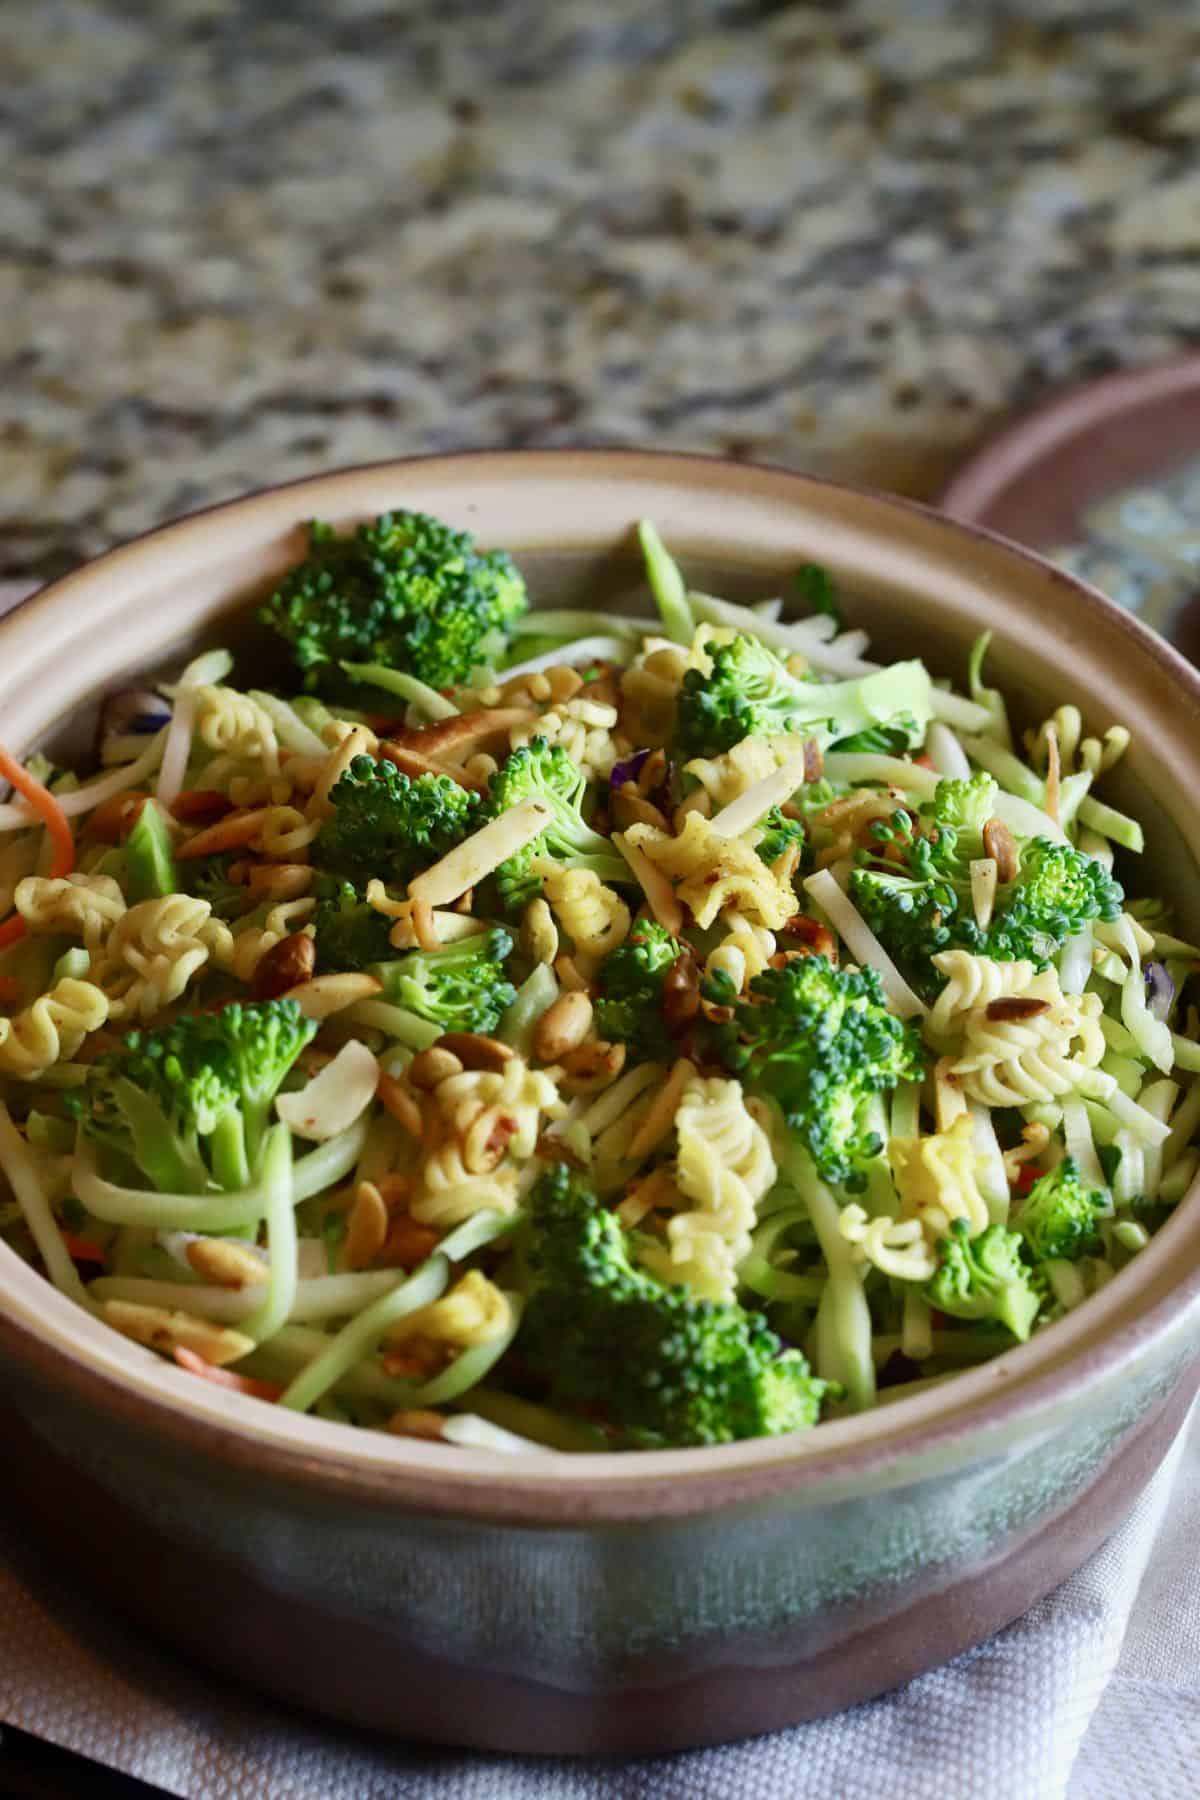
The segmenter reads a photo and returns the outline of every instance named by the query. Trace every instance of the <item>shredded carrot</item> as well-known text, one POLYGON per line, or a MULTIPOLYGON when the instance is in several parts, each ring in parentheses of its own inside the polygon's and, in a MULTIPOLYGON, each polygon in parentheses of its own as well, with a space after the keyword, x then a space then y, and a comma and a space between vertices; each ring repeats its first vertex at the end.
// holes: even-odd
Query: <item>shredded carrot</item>
POLYGON ((238 1374, 234 1371, 211 1364, 189 1348, 176 1345, 173 1352, 175 1362, 184 1369, 226 1389, 243 1393, 270 1402, 277 1402, 284 1390, 281 1385, 238 1374))
POLYGON ((1017 1178, 1016 1185, 1019 1193, 1026 1194, 1041 1177, 1044 1171, 1034 1163, 1025 1163, 1020 1168, 1017 1178))
MULTIPOLYGON (((44 823, 54 846, 54 855, 49 873, 51 878, 59 878, 71 872, 75 865, 75 845, 69 821, 53 795, 4 749, 0 746, 0 776, 27 800, 44 823)), ((0 949, 16 941, 26 932, 25 921, 15 914, 0 927, 0 949)))
POLYGON ((98 1244, 85 1238, 63 1232, 63 1242, 71 1258, 78 1262, 92 1263, 102 1266, 107 1262, 105 1252, 98 1244))

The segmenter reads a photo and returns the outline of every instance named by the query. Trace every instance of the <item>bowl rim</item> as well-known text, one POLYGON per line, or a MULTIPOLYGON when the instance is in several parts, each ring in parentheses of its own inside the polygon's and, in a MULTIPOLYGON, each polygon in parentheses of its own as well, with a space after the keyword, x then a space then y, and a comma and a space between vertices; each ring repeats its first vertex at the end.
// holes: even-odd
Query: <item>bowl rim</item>
MULTIPOLYGON (((629 1520, 760 1499, 773 1490, 858 1490, 868 1473, 885 1482, 963 1455, 965 1445, 1010 1438, 1018 1421, 1031 1429, 1108 1381, 1167 1337, 1200 1303, 1200 1261, 1181 1254, 1200 1196, 1195 1185, 1137 1259, 1084 1306, 1043 1332, 938 1389, 806 1432, 706 1448, 502 1459, 493 1453, 397 1438, 291 1414, 196 1380, 93 1319, 5 1246, 0 1246, 0 1346, 50 1387, 65 1387, 87 1406, 223 1467, 386 1509, 396 1507, 533 1525, 629 1520)), ((642 473, 692 489, 720 476, 734 487, 780 489, 800 513, 822 499, 860 503, 868 518, 854 527, 859 541, 882 544, 881 524, 890 517, 941 542, 949 568, 954 548, 983 550, 1003 567, 1017 561, 1072 598, 1082 622, 1090 615, 1137 646, 1200 709, 1200 674, 1171 647, 1094 590, 1017 543, 920 502, 777 465, 688 452, 568 447, 545 450, 477 450, 388 459, 283 482, 158 525, 43 586, 0 621, 0 649, 21 630, 74 606, 83 589, 154 557, 163 544, 197 538, 217 516, 236 522, 285 498, 303 499, 333 485, 482 468, 523 484, 544 470, 575 463, 582 477, 614 479, 619 465, 631 486, 642 473)))

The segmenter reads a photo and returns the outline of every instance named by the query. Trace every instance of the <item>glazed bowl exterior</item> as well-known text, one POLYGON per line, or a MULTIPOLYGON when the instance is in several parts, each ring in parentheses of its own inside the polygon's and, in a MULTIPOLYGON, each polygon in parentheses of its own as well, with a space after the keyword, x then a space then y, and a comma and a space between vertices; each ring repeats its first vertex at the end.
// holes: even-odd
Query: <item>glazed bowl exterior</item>
MULTIPOLYGON (((841 1708, 936 1664, 1012 1619, 1074 1569, 1120 1521, 1180 1425, 1200 1378, 1200 1276, 1194 1191, 1135 1262, 1071 1317, 949 1385, 804 1434, 712 1449, 616 1456, 509 1458, 346 1429, 214 1389, 102 1327, 0 1246, 0 1353, 11 1491, 115 1603, 183 1651, 303 1707, 413 1737, 496 1749, 659 1751, 747 1735, 841 1708)), ((1200 682, 1170 649, 1088 590, 1016 547, 910 504, 777 471, 707 459, 620 452, 528 452, 397 462, 300 482, 184 520, 110 554, 51 587, 0 626, 0 719, 10 749, 84 742, 89 699, 108 684, 244 630, 238 608, 304 549, 302 522, 315 515, 344 525, 394 506, 433 511, 516 553, 538 602, 628 610, 645 602, 631 522, 652 516, 695 585, 739 599, 770 595, 802 561, 828 565, 882 656, 922 653, 936 674, 961 676, 973 637, 994 631, 990 675, 1031 719, 1071 697, 1094 728, 1123 720, 1135 735, 1112 795, 1143 818, 1150 844, 1141 881, 1177 904, 1186 936, 1200 929, 1200 682)))

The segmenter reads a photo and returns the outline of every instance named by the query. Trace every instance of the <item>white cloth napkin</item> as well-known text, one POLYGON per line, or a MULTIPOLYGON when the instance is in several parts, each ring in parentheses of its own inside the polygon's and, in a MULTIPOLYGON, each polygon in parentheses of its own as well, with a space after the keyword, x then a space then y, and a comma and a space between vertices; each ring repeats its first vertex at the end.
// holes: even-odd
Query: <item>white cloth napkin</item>
POLYGON ((613 1762, 527 1759, 411 1748, 308 1719, 203 1674, 144 1641, 72 1587, 0 1516, 0 1720, 193 1800, 530 1800, 823 1800, 1105 1800, 1175 1800, 1200 1788, 1200 1577, 1194 1550, 1200 1535, 1200 1413, 1196 1413, 1125 1524, 1080 1572, 1016 1624, 940 1670, 842 1715, 754 1741, 673 1756, 613 1762))

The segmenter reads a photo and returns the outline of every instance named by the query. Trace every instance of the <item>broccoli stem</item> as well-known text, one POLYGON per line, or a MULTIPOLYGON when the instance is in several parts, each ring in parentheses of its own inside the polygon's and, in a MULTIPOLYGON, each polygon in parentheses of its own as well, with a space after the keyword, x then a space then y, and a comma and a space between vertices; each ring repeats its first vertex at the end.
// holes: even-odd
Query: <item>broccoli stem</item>
POLYGON ((696 629, 683 578, 678 566, 667 550, 654 525, 648 520, 642 520, 638 527, 639 540, 645 561, 647 577, 660 615, 665 635, 681 645, 690 646, 696 629))
POLYGON ((252 1178, 251 1163, 247 1151, 244 1119, 232 1109, 221 1118, 209 1139, 214 1179, 226 1191, 247 1188, 252 1178))
MULTIPOLYGON (((225 1233, 256 1226, 267 1209, 262 1181, 234 1193, 159 1192, 126 1188, 106 1181, 97 1173, 92 1147, 84 1142, 77 1150, 71 1176, 75 1193, 88 1212, 105 1223, 159 1230, 177 1230, 225 1233)), ((344 1132, 320 1145, 294 1165, 293 1194, 296 1203, 320 1193, 345 1177, 356 1164, 366 1138, 367 1122, 362 1118, 344 1132)))
POLYGON ((269 1260, 267 1291, 260 1307, 244 1321, 242 1329, 257 1341, 268 1338, 286 1322, 294 1308, 298 1280, 297 1235, 293 1189, 291 1132, 280 1123, 271 1129, 264 1142, 261 1180, 264 1194, 269 1260))
POLYGON ((36 1166, 4 1103, 0 1100, 0 1166, 27 1225, 51 1281, 66 1296, 89 1311, 94 1310, 64 1242, 36 1166))
POLYGON ((786 1178, 806 1204, 829 1274, 816 1316, 817 1373, 824 1379, 841 1383, 854 1410, 865 1410, 874 1404, 876 1393, 875 1368, 872 1353, 872 1321, 859 1266, 853 1262, 851 1246, 839 1231, 839 1205, 828 1187, 819 1180, 806 1148, 793 1141, 784 1159, 786 1178))
POLYGON ((537 1021, 558 996, 558 982, 550 966, 539 963, 518 989, 516 997, 505 1012, 500 1022, 497 1035, 521 1055, 528 1055, 537 1021))
POLYGON ((1144 851, 1144 835, 1140 824, 1126 815, 1110 807, 1089 794, 1078 807, 1078 818, 1080 823, 1128 850, 1139 854, 1144 851))
POLYGON ((162 809, 155 800, 149 800, 142 807, 125 843, 126 874, 126 894, 131 903, 165 897, 179 891, 180 884, 169 831, 162 809))
POLYGON ((418 707, 431 722, 456 716, 460 710, 442 694, 415 676, 375 663, 362 664, 342 661, 339 667, 356 682, 366 684, 395 695, 418 707))
POLYGON ((439 1298, 448 1284, 452 1266, 445 1257, 436 1253, 410 1276, 347 1323, 322 1352, 287 1386, 278 1403, 285 1408, 306 1412, 374 1348, 385 1331, 402 1318, 439 1298))

